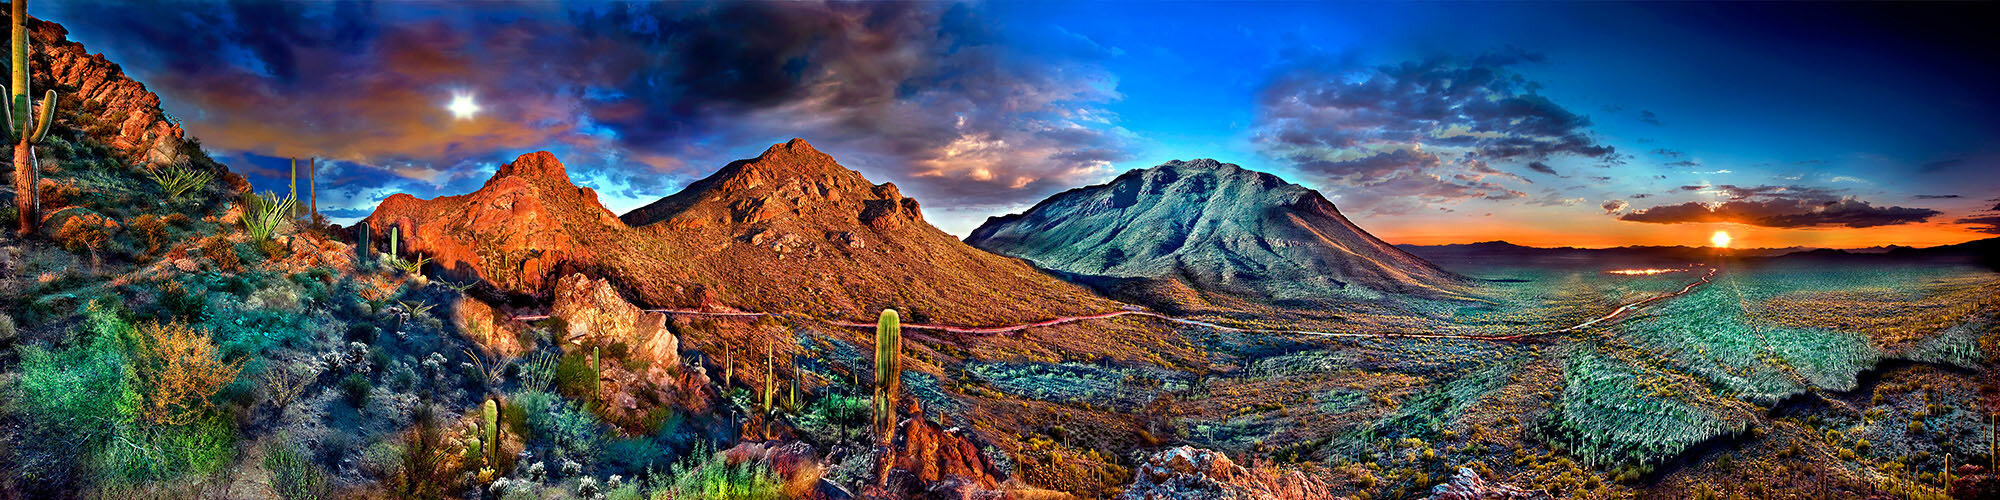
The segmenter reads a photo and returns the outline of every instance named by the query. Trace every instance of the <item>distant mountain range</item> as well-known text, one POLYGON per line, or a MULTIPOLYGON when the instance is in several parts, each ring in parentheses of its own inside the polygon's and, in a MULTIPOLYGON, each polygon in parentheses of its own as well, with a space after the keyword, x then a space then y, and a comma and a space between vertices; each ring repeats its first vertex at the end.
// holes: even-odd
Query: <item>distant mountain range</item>
POLYGON ((734 162, 682 191, 619 217, 602 208, 592 190, 575 186, 553 154, 530 153, 505 166, 475 193, 424 200, 401 194, 387 198, 367 220, 381 238, 390 226, 401 227, 408 249, 433 257, 447 272, 479 277, 520 295, 541 295, 563 273, 578 271, 606 277, 650 306, 808 313, 838 319, 871 320, 883 308, 896 307, 917 320, 966 325, 1001 324, 1115 310, 1119 305, 1016 260, 974 249, 925 222, 916 201, 902 196, 894 184, 873 184, 800 139, 770 147, 758 157, 734 162))
POLYGON ((1239 309, 1246 303, 1301 309, 1396 296, 1445 297, 1464 293, 1465 279, 1374 237, 1345 218, 1334 205, 1317 192, 1268 174, 1202 158, 1129 171, 1104 184, 1073 189, 1048 198, 1023 213, 991 218, 966 239, 969 244, 1001 254, 1020 257, 1041 267, 1099 287, 1118 298, 1176 310, 1239 309))
POLYGON ((1965 260, 1992 264, 2000 253, 2000 238, 1989 238, 1958 244, 1924 248, 1900 246, 1884 246, 1850 249, 1830 249, 1803 247, 1765 248, 1725 248, 1674 246, 1634 246, 1605 248, 1545 247, 1529 247, 1502 241, 1440 245, 1397 245, 1402 249, 1436 262, 1457 263, 1463 262, 1541 264, 1560 264, 1598 262, 1616 262, 1622 264, 1679 264, 1725 257, 1736 258, 1782 260, 1831 259, 1888 261, 1895 260, 1965 260))

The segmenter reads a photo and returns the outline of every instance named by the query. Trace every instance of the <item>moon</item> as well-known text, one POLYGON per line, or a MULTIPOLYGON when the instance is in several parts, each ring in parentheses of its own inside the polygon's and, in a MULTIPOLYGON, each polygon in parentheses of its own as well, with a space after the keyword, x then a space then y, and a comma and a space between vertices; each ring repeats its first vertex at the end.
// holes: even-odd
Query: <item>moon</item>
POLYGON ((1729 248, 1732 238, 1726 231, 1717 231, 1711 237, 1710 242, 1714 248, 1729 248))
POLYGON ((480 105, 475 101, 474 96, 468 93, 455 94, 451 101, 446 105, 446 109, 453 114, 456 119, 470 119, 481 110, 480 105))

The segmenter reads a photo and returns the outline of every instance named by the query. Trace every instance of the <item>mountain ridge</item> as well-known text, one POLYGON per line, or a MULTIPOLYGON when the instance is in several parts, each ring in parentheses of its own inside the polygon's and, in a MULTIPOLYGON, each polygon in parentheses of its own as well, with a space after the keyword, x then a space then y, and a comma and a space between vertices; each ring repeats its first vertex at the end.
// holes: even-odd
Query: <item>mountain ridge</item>
POLYGON ((1127 171, 1107 183, 1073 189, 1052 196, 1021 213, 993 217, 965 238, 968 243, 997 253, 1024 258, 1042 268, 1076 276, 1077 281, 1110 280, 1108 287, 1139 295, 1142 302, 1165 303, 1169 309, 1216 309, 1240 299, 1304 308, 1350 300, 1375 300, 1391 294, 1440 298, 1460 295, 1465 279, 1384 242, 1352 223, 1322 194, 1273 175, 1210 159, 1174 160, 1151 168, 1127 171), (1205 296, 1191 301, 1188 293, 1205 296))

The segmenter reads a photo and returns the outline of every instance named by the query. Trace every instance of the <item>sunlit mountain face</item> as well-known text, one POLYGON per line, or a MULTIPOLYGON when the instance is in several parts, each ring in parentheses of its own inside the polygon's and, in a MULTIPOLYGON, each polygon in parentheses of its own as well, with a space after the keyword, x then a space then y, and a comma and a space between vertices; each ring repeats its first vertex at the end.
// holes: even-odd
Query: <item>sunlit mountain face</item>
POLYGON ((1503 240, 1535 246, 1704 245, 1716 231, 1729 231, 1738 247, 1939 245, 1997 234, 2000 175, 1991 30, 1977 24, 1990 5, 1854 6, 1575 5, 1556 10, 1503 5, 1153 5, 1013 3, 618 3, 459 5, 444 3, 136 3, 105 17, 92 2, 50 2, 42 14, 155 90, 183 127, 263 189, 285 186, 288 158, 318 157, 325 180, 320 206, 338 221, 353 221, 393 192, 422 196, 466 192, 485 180, 484 168, 541 148, 555 152, 619 214, 676 191, 717 165, 792 137, 806 138, 871 178, 894 182, 927 203, 938 227, 963 237, 986 217, 1019 211, 1049 194, 1171 160, 1214 158, 1275 174, 1323 192, 1353 218, 1392 243, 1437 244, 1503 240))

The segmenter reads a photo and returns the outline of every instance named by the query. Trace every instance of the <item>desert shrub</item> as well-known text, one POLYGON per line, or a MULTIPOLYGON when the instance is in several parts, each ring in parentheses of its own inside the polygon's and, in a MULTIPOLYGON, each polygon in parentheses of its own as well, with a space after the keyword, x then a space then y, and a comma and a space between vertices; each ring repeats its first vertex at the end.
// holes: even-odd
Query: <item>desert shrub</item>
POLYGON ((107 478, 122 480, 160 480, 192 475, 206 475, 222 469, 234 459, 237 436, 232 419, 219 415, 211 415, 185 425, 167 426, 119 426, 116 446, 107 447, 102 461, 107 478))
POLYGON ((457 491, 463 489, 461 448, 455 448, 446 442, 445 435, 431 406, 425 405, 419 407, 414 418, 414 426, 401 437, 400 455, 387 482, 399 498, 437 499, 454 496, 457 491))
POLYGON ((297 200, 292 193, 280 198, 275 192, 262 195, 252 194, 243 198, 243 210, 242 222, 251 239, 259 241, 267 241, 273 236, 289 229, 292 224, 292 218, 296 212, 297 200))
POLYGON ((752 463, 731 465, 722 453, 710 452, 702 445, 674 467, 670 480, 666 481, 666 486, 650 493, 653 499, 720 498, 749 500, 756 499, 784 499, 782 480, 767 467, 752 463))
POLYGON ((0 313, 0 346, 4 346, 10 344, 18 336, 17 326, 12 317, 4 313, 0 313))
POLYGON ((599 376, 591 364, 589 353, 578 350, 564 355, 555 367, 553 381, 556 391, 563 396, 579 399, 594 399, 599 376))
POLYGON ((11 393, 12 401, 7 410, 21 419, 26 434, 37 438, 20 442, 24 449, 17 450, 19 480, 58 488, 87 474, 87 462, 76 457, 95 455, 109 442, 118 424, 130 421, 139 403, 138 393, 127 380, 124 355, 116 337, 92 336, 77 346, 61 350, 49 350, 35 344, 21 348, 20 375, 11 393))
POLYGON ((355 408, 362 408, 367 405, 370 394, 373 390, 373 386, 365 375, 358 373, 352 373, 341 380, 340 387, 343 395, 355 408))
POLYGON ((667 453, 667 449, 649 435, 633 438, 620 438, 610 440, 605 447, 605 459, 608 464, 621 470, 631 472, 650 470, 657 465, 666 465, 658 463, 667 453))
POLYGON ((191 168, 184 164, 177 164, 170 166, 149 171, 148 175, 166 196, 166 201, 175 202, 179 201, 183 194, 206 185, 213 179, 213 172, 191 168))
POLYGON ((145 254, 150 255, 159 251, 164 244, 168 235, 166 222, 163 217, 153 214, 146 214, 133 218, 127 226, 146 243, 145 254))
POLYGON ((135 336, 136 346, 133 367, 141 386, 145 404, 141 417, 148 423, 170 425, 183 425, 191 423, 209 413, 213 406, 209 399, 225 386, 233 382, 242 368, 243 361, 225 362, 217 355, 216 345, 206 332, 186 327, 178 323, 149 323, 138 327, 135 336))
POLYGON ((591 414, 572 402, 543 391, 527 391, 516 396, 515 401, 523 415, 530 439, 549 443, 552 449, 564 456, 578 458, 593 456, 600 444, 600 422, 591 414))
POLYGON ((290 445, 275 442, 267 449, 263 464, 271 476, 270 484, 278 495, 287 500, 315 500, 330 497, 331 492, 325 472, 309 458, 290 445))

